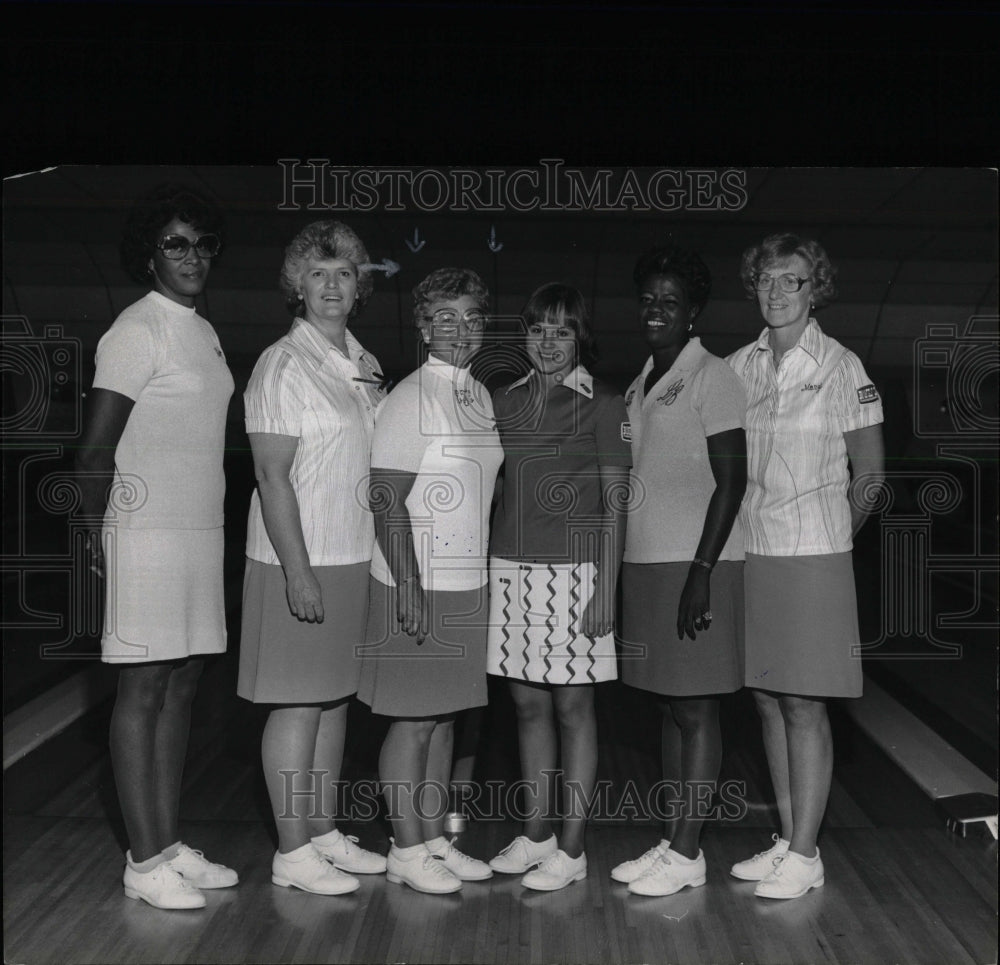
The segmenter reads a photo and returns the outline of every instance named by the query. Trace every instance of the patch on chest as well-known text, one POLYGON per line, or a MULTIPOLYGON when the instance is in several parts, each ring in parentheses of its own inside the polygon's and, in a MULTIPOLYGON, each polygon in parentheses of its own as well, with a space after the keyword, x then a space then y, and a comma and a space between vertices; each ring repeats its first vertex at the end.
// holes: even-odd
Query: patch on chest
POLYGON ((657 402, 663 405, 672 405, 684 387, 683 377, 671 383, 663 394, 657 397, 657 402))
POLYGON ((620 424, 620 437, 623 442, 632 442, 632 428, 630 422, 624 422, 620 424))

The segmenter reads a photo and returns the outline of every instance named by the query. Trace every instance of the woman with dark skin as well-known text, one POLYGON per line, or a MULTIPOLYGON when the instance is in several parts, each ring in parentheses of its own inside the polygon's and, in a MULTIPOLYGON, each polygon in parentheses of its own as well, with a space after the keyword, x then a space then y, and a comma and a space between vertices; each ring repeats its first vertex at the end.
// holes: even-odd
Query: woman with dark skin
POLYGON ((121 246, 122 266, 152 291, 123 312, 98 345, 96 374, 76 462, 84 512, 91 525, 87 541, 91 569, 107 576, 107 603, 102 649, 104 662, 121 664, 110 734, 112 764, 130 847, 124 874, 125 895, 163 909, 204 907, 202 890, 236 885, 236 872, 209 861, 180 841, 178 827, 179 798, 190 725, 190 713, 205 655, 226 650, 223 590, 223 459, 226 413, 234 385, 214 330, 194 309, 222 243, 222 218, 212 205, 188 190, 165 184, 137 203, 131 214, 121 246))
POLYGON ((667 823, 662 841, 637 859, 615 866, 611 876, 639 895, 666 895, 706 883, 706 867, 699 843, 706 812, 700 789, 715 787, 722 759, 718 695, 741 688, 743 676, 742 534, 734 524, 746 484, 745 392, 724 361, 706 351, 692 331, 709 295, 712 277, 699 255, 673 245, 649 251, 638 260, 633 274, 638 293, 640 326, 652 354, 627 393, 634 462, 632 485, 634 501, 629 518, 623 574, 624 611, 622 677, 626 683, 657 694, 662 718, 663 779, 679 783, 680 799, 671 803, 678 816, 667 823))

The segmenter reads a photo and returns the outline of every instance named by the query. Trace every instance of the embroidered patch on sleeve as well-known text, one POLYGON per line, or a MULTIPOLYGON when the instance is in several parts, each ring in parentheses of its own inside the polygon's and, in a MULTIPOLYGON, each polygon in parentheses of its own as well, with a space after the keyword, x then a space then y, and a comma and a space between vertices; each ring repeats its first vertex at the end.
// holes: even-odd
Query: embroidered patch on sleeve
POLYGON ((620 436, 622 441, 627 442, 632 442, 632 428, 630 422, 623 422, 620 426, 620 436))
POLYGON ((878 392, 873 384, 870 384, 857 389, 858 402, 862 404, 875 402, 879 400, 878 392))

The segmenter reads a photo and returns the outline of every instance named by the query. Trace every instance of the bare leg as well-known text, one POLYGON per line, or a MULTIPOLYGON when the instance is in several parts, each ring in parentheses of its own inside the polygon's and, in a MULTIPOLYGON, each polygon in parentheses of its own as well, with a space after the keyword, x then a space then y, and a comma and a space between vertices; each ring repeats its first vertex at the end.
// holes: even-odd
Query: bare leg
POLYGON ((593 685, 568 685, 553 687, 552 696, 558 718, 564 786, 564 814, 559 847, 571 858, 579 857, 584 849, 584 836, 589 806, 592 801, 596 780, 598 747, 593 685))
POLYGON ((431 841, 443 834, 445 816, 449 809, 449 791, 453 757, 454 729, 454 717, 439 719, 430 738, 425 776, 427 784, 421 797, 421 809, 424 841, 431 841))
POLYGON ((680 774, 683 790, 683 809, 681 817, 676 823, 671 841, 671 849, 689 858, 697 858, 702 828, 710 802, 710 793, 714 794, 721 765, 722 751, 719 721, 719 700, 713 697, 692 697, 688 698, 673 698, 670 702, 671 712, 680 730, 682 742, 681 769, 680 774))
POLYGON ((262 738, 262 760, 265 779, 278 833, 280 853, 290 853, 310 841, 310 816, 319 812, 317 794, 311 793, 322 778, 309 774, 314 764, 315 748, 321 713, 320 705, 305 706, 275 707, 269 714, 262 738))
POLYGON ((522 832, 533 842, 542 842, 553 834, 551 822, 552 809, 549 791, 550 779, 546 774, 554 774, 557 767, 557 739, 553 709, 552 692, 544 685, 511 680, 509 684, 517 715, 519 751, 522 778, 525 783, 524 796, 524 813, 526 818, 522 832))
POLYGON ((157 779, 157 823, 159 836, 166 847, 179 840, 178 818, 183 771, 186 759, 190 730, 191 708, 204 665, 203 658, 191 658, 173 666, 157 722, 155 744, 157 779))
POLYGON ((311 837, 318 837, 333 830, 335 826, 335 815, 343 802, 337 800, 335 792, 342 768, 349 702, 346 698, 333 706, 322 706, 315 742, 312 766, 316 773, 317 788, 320 794, 319 806, 316 810, 316 816, 310 820, 311 837))
POLYGON ((408 848, 425 842, 424 830, 414 792, 426 779, 431 740, 437 723, 434 718, 413 720, 396 718, 390 726, 382 746, 379 759, 379 772, 389 810, 396 848, 408 848))
POLYGON ((793 816, 789 774, 789 756, 785 722, 779 697, 763 691, 755 690, 754 695, 757 707, 762 723, 763 740, 781 825, 781 837, 786 840, 791 840, 793 832, 793 816))
POLYGON ((109 743, 117 790, 133 860, 138 863, 154 856, 177 839, 161 839, 158 818, 158 770, 156 762, 157 725, 173 666, 168 663, 151 663, 121 667, 119 674, 116 701, 110 724, 109 743))
POLYGON ((805 857, 812 857, 815 853, 818 832, 828 800, 832 777, 833 757, 832 739, 825 700, 821 698, 811 698, 786 695, 779 698, 787 736, 790 796, 793 819, 793 834, 789 836, 790 850, 805 857))
MULTIPOLYGON (((661 715, 661 771, 664 781, 676 784, 682 788, 683 773, 682 768, 682 741, 681 732, 670 707, 670 701, 664 698, 657 702, 661 715)), ((666 813, 671 816, 664 820, 664 838, 673 841, 683 802, 668 799, 664 801, 666 813)))

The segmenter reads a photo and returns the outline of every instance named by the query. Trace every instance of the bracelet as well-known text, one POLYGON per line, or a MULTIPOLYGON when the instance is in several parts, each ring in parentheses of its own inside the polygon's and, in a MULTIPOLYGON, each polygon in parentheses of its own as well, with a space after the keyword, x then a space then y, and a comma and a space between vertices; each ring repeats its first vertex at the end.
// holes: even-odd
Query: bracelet
POLYGON ((701 567, 710 572, 714 569, 714 564, 697 557, 693 559, 692 563, 701 567))

